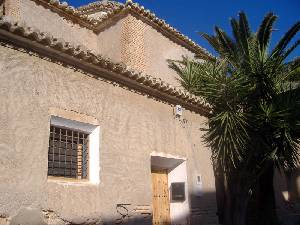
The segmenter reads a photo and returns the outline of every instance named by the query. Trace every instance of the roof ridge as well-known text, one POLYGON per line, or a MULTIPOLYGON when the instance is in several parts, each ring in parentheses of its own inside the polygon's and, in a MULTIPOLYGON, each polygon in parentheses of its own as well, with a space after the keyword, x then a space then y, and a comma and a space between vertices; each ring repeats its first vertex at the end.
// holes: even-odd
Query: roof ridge
POLYGON ((76 46, 69 42, 54 37, 50 34, 28 26, 23 22, 17 22, 7 16, 0 17, 0 31, 3 30, 26 39, 42 45, 54 50, 62 52, 72 57, 83 61, 90 64, 117 74, 147 87, 171 97, 175 98, 195 107, 200 107, 207 114, 209 110, 209 104, 206 103, 203 98, 194 95, 185 90, 174 87, 160 78, 156 78, 143 73, 134 71, 122 63, 117 63, 101 55, 97 54, 83 46, 76 46))
POLYGON ((131 12, 144 18, 149 20, 154 25, 158 27, 161 32, 164 30, 170 35, 176 38, 183 43, 193 52, 198 55, 204 58, 214 58, 206 49, 202 47, 185 35, 173 27, 164 20, 157 17, 154 13, 140 5, 138 3, 134 3, 130 0, 126 1, 126 3, 116 6, 113 10, 109 11, 99 19, 92 18, 82 12, 84 10, 79 10, 74 8, 73 6, 69 6, 68 3, 64 2, 61 3, 59 0, 32 0, 42 3, 51 7, 65 14, 76 18, 72 20, 76 23, 80 23, 85 26, 95 31, 102 24, 106 24, 105 22, 109 20, 118 14, 124 12, 131 12))
POLYGON ((100 6, 109 5, 114 5, 118 6, 120 5, 124 5, 123 3, 115 1, 109 0, 97 0, 99 1, 92 2, 86 5, 83 5, 77 8, 78 11, 85 11, 90 10, 96 8, 100 6))
POLYGON ((74 7, 70 5, 69 6, 67 2, 61 2, 58 0, 31 0, 40 3, 45 6, 51 7, 52 8, 59 12, 71 17, 71 18, 74 17, 77 19, 72 22, 78 23, 82 25, 91 29, 93 29, 93 26, 97 24, 97 20, 93 18, 89 18, 87 15, 83 14, 82 14, 74 7), (79 22, 78 19, 82 21, 79 22))
POLYGON ((166 30, 168 32, 175 36, 180 40, 184 42, 188 45, 195 50, 202 53, 201 56, 203 56, 206 58, 214 58, 206 49, 202 47, 185 35, 183 34, 165 21, 165 20, 161 19, 148 9, 145 9, 145 7, 133 2, 132 0, 127 0, 124 6, 124 9, 123 7, 116 9, 114 10, 116 11, 109 12, 105 15, 99 20, 101 23, 111 18, 118 13, 123 10, 130 10, 139 15, 144 17, 148 19, 159 27, 166 30))

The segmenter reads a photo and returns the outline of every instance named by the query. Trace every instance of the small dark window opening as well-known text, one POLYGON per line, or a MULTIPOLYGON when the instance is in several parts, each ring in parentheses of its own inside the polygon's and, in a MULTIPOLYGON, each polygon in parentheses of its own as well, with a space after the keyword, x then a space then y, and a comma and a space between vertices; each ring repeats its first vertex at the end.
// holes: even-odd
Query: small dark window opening
POLYGON ((50 130, 49 144, 48 157, 48 176, 52 176, 70 178, 83 179, 87 179, 88 175, 88 134, 80 131, 50 125, 50 130))
POLYGON ((171 183, 171 198, 172 196, 171 200, 175 202, 178 201, 182 202, 185 201, 185 183, 183 182, 174 182, 176 183, 171 183))

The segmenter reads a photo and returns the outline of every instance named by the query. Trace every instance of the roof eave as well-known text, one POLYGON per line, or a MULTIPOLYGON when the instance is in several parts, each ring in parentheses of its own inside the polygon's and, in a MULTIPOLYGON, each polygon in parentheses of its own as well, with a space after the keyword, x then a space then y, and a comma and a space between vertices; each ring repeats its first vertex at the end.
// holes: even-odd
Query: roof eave
POLYGON ((172 40, 174 40, 181 45, 185 47, 198 56, 204 59, 212 59, 214 58, 207 50, 203 48, 186 36, 168 24, 163 20, 159 18, 153 13, 141 6, 136 3, 129 1, 124 5, 120 5, 115 9, 108 13, 106 17, 101 19, 101 20, 89 17, 73 7, 68 5, 66 2, 61 3, 59 0, 33 0, 35 2, 51 9, 62 16, 69 19, 75 23, 92 30, 95 32, 99 31, 99 29, 108 25, 116 18, 121 18, 121 16, 129 12, 142 19, 160 32, 168 36, 172 40))
POLYGON ((124 65, 112 62, 100 56, 94 54, 88 50, 73 46, 68 43, 46 35, 38 31, 28 27, 24 27, 17 23, 0 18, 0 40, 7 42, 25 49, 35 52, 44 57, 64 63, 77 69, 80 69, 91 74, 96 79, 104 79, 119 83, 121 86, 125 86, 133 89, 139 92, 175 105, 175 104, 179 104, 188 109, 204 116, 208 116, 210 111, 209 105, 200 98, 189 93, 173 87, 167 83, 159 79, 146 75, 141 74, 127 69, 124 65))
POLYGON ((113 11, 109 12, 105 17, 100 19, 94 27, 94 31, 98 32, 110 24, 128 13, 129 13, 141 19, 148 24, 167 37, 188 49, 196 55, 204 59, 214 59, 214 56, 210 54, 207 50, 203 48, 186 36, 167 23, 163 20, 159 18, 153 13, 148 10, 145 10, 144 6, 140 6, 136 3, 128 2, 126 4, 119 7, 113 11))

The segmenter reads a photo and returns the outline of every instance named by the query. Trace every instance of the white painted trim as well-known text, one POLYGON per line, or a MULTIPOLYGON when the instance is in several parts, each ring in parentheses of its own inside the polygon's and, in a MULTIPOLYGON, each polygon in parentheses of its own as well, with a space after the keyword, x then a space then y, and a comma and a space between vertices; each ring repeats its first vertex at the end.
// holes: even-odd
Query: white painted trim
POLYGON ((89 180, 91 183, 98 184, 100 183, 100 162, 99 164, 100 154, 99 150, 100 148, 100 128, 98 125, 94 130, 89 136, 90 137, 89 142, 89 180))
MULTIPOLYGON (((157 152, 153 151, 150 155, 155 158, 156 157, 160 157, 164 158, 168 160, 181 161, 179 165, 178 163, 175 167, 166 168, 168 169, 168 184, 169 194, 170 214, 171 224, 174 225, 179 224, 183 225, 187 225, 188 223, 188 218, 190 210, 189 205, 188 185, 187 172, 187 160, 185 157, 177 156, 172 155, 167 153, 157 152), (173 183, 174 182, 184 182, 185 184, 185 201, 181 202, 172 202, 171 199, 171 183, 173 183)), ((160 166, 165 167, 165 164, 160 166)), ((152 163, 152 159, 151 157, 151 161, 152 163)))
POLYGON ((152 151, 154 152, 151 152, 150 156, 157 156, 166 158, 175 159, 180 159, 184 161, 188 160, 187 159, 187 158, 179 156, 177 156, 167 153, 152 151))
POLYGON ((56 116, 51 116, 50 120, 50 124, 56 126, 67 128, 84 132, 89 134, 89 163, 88 167, 89 173, 88 172, 89 176, 88 182, 94 184, 99 184, 100 182, 100 151, 99 153, 100 147, 100 127, 96 125, 94 125, 87 123, 80 122, 56 116))
POLYGON ((188 183, 186 161, 183 162, 168 173, 168 182, 170 201, 170 212, 171 224, 174 225, 179 224, 183 225, 187 225, 188 223, 188 218, 190 210, 189 207, 188 183), (171 183, 173 183, 174 182, 184 182, 185 184, 185 201, 181 202, 172 202, 171 199, 171 183))
POLYGON ((71 120, 66 118, 55 116, 51 116, 51 117, 50 121, 51 125, 63 127, 75 130, 77 130, 90 134, 95 130, 97 126, 89 124, 90 123, 77 122, 79 121, 71 120))

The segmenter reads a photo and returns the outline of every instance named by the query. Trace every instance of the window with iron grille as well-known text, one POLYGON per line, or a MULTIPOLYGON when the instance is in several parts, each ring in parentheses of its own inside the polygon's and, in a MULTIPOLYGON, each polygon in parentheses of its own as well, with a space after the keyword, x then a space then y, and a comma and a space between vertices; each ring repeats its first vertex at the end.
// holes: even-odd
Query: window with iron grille
POLYGON ((48 157, 48 176, 64 177, 69 178, 84 179, 88 179, 88 148, 89 134, 81 131, 70 129, 62 127, 51 125, 50 128, 49 144, 48 157))

